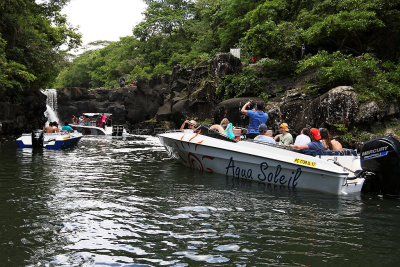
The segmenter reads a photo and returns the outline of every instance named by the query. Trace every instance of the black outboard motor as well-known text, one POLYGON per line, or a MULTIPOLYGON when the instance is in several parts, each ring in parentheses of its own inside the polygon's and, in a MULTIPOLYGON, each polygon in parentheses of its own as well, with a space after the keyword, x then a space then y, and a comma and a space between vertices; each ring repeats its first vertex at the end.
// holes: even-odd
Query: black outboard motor
POLYGON ((381 194, 400 195, 400 142, 392 137, 382 137, 365 143, 361 150, 361 166, 363 170, 367 172, 362 190, 362 192, 375 192, 381 194))
POLYGON ((32 148, 35 149, 43 149, 43 139, 44 139, 43 135, 43 131, 41 130, 36 130, 32 132, 32 148))

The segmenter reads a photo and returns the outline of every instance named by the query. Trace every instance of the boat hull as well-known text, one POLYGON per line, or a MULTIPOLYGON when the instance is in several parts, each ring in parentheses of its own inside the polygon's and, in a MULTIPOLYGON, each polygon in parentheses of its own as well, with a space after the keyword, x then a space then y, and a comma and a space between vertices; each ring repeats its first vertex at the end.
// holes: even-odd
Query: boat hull
MULTIPOLYGON (((82 137, 82 135, 76 135, 70 134, 72 135, 66 134, 67 135, 57 134, 44 134, 43 147, 43 148, 51 150, 59 150, 69 148, 75 146, 79 141, 82 137)), ((33 148, 32 141, 32 135, 30 134, 24 134, 20 137, 16 141, 18 148, 33 148)))
POLYGON ((302 188, 320 191, 335 194, 339 194, 357 193, 361 191, 363 180, 348 182, 349 173, 342 168, 333 164, 329 164, 326 160, 270 146, 263 145, 251 142, 242 142, 235 143, 224 141, 201 135, 178 133, 167 133, 158 135, 161 142, 171 156, 190 168, 197 169, 202 172, 223 174, 227 177, 240 178, 292 188, 302 188))
POLYGON ((95 126, 85 125, 69 124, 72 128, 83 135, 96 135, 105 136, 103 135, 112 136, 124 136, 126 135, 126 131, 122 125, 106 126, 105 127, 105 128, 95 126))

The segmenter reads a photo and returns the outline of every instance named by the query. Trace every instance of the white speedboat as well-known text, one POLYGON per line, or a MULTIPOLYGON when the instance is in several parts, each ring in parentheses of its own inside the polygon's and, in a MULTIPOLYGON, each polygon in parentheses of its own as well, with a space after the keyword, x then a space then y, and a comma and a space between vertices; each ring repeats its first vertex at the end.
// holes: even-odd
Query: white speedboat
POLYGON ((103 114, 108 118, 113 114, 109 113, 84 113, 83 116, 84 116, 88 119, 87 122, 83 122, 82 124, 69 124, 73 129, 83 134, 84 135, 96 135, 119 136, 125 136, 127 132, 123 125, 113 125, 110 123, 106 123, 103 127, 99 126, 98 121, 97 123, 97 118, 103 114))
POLYGON ((37 148, 41 149, 43 148, 53 150, 58 150, 68 148, 73 146, 77 144, 83 135, 79 133, 45 133, 41 130, 37 130, 32 133, 28 133, 24 134, 16 140, 17 144, 19 148, 37 148))
POLYGON ((313 157, 281 146, 257 143, 250 141, 235 141, 218 134, 201 125, 194 133, 170 132, 157 135, 161 142, 172 157, 178 160, 188 167, 198 169, 203 172, 223 174, 227 177, 242 178, 292 188, 301 188, 315 190, 340 195, 361 192, 365 180, 361 174, 366 173, 362 170, 360 158, 355 150, 331 151, 330 154, 313 157))

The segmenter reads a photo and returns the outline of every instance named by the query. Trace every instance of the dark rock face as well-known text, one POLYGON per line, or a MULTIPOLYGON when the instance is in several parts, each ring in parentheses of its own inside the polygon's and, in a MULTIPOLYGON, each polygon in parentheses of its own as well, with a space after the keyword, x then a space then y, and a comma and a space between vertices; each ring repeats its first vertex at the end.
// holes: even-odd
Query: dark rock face
MULTIPOLYGON (((131 130, 138 128, 153 128, 164 127, 178 128, 185 119, 193 119, 200 121, 212 118, 217 124, 226 116, 235 126, 248 127, 248 117, 240 113, 241 108, 247 101, 262 102, 260 98, 246 97, 221 101, 215 92, 221 79, 226 75, 240 72, 243 68, 240 60, 227 53, 219 53, 213 58, 209 66, 192 66, 184 67, 176 65, 171 76, 156 76, 149 80, 140 80, 130 87, 124 87, 116 89, 102 89, 90 90, 83 88, 58 88, 58 114, 62 122, 71 120, 72 115, 78 116, 85 112, 111 113, 114 124, 127 124, 131 130)), ((306 77, 295 80, 291 78, 279 80, 280 84, 267 84, 264 90, 274 97, 266 103, 265 111, 270 115, 266 126, 277 133, 280 123, 285 122, 289 124, 290 132, 296 135, 305 127, 327 127, 331 132, 336 129, 335 124, 340 124, 346 127, 355 126, 362 130, 369 131, 373 125, 379 122, 398 117, 400 113, 400 106, 394 102, 384 105, 374 102, 357 104, 357 95, 351 87, 345 86, 334 88, 318 97, 306 93, 302 86, 306 77), (277 93, 278 87, 283 96, 277 93)), ((17 133, 43 127, 46 120, 44 116, 46 97, 38 91, 29 91, 18 104, 12 104, 0 93, 0 133, 17 133)), ((307 73, 308 77, 312 77, 313 73, 307 73)))
POLYGON ((0 97, 3 101, 0 100, 0 121, 1 125, 0 130, 0 134, 8 135, 13 134, 19 135, 24 132, 31 132, 36 129, 41 129, 44 125, 46 121, 44 114, 46 110, 46 96, 38 90, 26 90, 21 98, 20 103, 12 103, 5 97, 4 92, 0 91, 0 97))
POLYGON ((342 124, 347 127, 355 122, 355 118, 358 111, 357 94, 353 91, 352 87, 342 86, 333 89, 322 95, 317 97, 313 97, 305 94, 301 89, 296 89, 287 91, 284 97, 277 101, 268 102, 267 109, 270 116, 268 124, 276 130, 279 128, 279 124, 283 122, 288 123, 290 129, 297 134, 305 127, 314 127, 318 128, 323 127, 330 129, 334 129, 334 124, 342 124))
POLYGON ((353 88, 348 86, 342 86, 330 90, 330 91, 315 99, 310 103, 309 115, 313 125, 317 127, 327 127, 332 126, 335 124, 342 124, 346 126, 354 122, 355 116, 358 112, 357 95, 353 90, 353 88))
POLYGON ((240 98, 235 98, 226 100, 220 103, 215 107, 214 112, 214 122, 219 123, 223 118, 227 118, 233 125, 243 127, 247 127, 249 121, 248 117, 240 112, 243 105, 250 101, 254 103, 260 102, 264 102, 262 98, 249 97, 251 98, 245 97, 240 98))
POLYGON ((177 127, 187 118, 193 118, 197 120, 203 120, 212 117, 212 111, 217 101, 215 93, 215 86, 212 81, 203 81, 209 74, 209 70, 207 66, 194 67, 192 66, 185 68, 183 68, 179 65, 174 69, 166 96, 162 104, 157 111, 156 119, 160 121, 171 121, 174 126, 177 127))
POLYGON ((223 77, 226 75, 237 73, 241 71, 242 69, 242 65, 240 60, 229 53, 219 53, 215 55, 211 61, 210 65, 211 75, 212 75, 219 78, 223 77))
POLYGON ((112 118, 114 123, 125 123, 125 109, 121 102, 127 93, 127 89, 123 88, 110 90, 106 89, 88 90, 85 88, 58 88, 57 91, 58 113, 59 117, 62 122, 71 120, 72 115, 79 116, 83 113, 94 113, 98 112, 110 113, 114 114, 112 118))
POLYGON ((79 116, 83 113, 112 113, 112 119, 114 124, 133 124, 151 119, 156 115, 157 111, 163 102, 163 97, 168 85, 169 77, 156 77, 150 80, 142 80, 137 82, 137 86, 114 89, 102 89, 90 90, 83 88, 57 88, 58 113, 61 121, 71 121, 72 115, 79 116))

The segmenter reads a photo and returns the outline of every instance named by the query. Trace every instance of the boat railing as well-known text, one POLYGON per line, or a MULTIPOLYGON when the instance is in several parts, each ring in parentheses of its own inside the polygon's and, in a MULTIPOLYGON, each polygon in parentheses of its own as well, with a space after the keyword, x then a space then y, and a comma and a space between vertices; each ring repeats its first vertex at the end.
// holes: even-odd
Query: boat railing
POLYGON ((252 139, 244 139, 248 142, 256 143, 262 145, 274 147, 278 148, 292 151, 301 153, 300 151, 291 147, 287 145, 277 144, 270 143, 259 141, 252 139))

